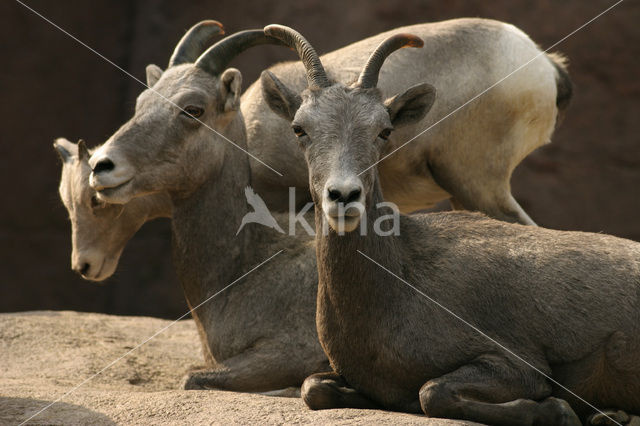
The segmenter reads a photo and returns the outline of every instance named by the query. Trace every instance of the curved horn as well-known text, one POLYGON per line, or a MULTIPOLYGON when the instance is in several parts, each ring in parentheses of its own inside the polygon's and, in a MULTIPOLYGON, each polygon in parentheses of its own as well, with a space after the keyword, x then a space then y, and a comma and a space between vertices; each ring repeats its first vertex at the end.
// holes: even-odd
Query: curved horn
POLYGON ((330 83, 319 57, 315 50, 307 40, 298 32, 288 27, 274 24, 266 26, 264 29, 265 34, 278 38, 288 46, 295 49, 304 65, 307 72, 308 87, 312 89, 317 88, 329 87, 330 83))
POLYGON ((248 30, 235 33, 221 40, 214 45, 208 48, 205 52, 200 55, 195 64, 198 67, 214 75, 219 75, 225 70, 227 66, 234 58, 245 50, 251 47, 264 44, 273 44, 282 45, 283 43, 276 38, 267 36, 262 30, 248 30))
POLYGON ((215 37, 219 35, 224 35, 224 29, 222 24, 214 20, 206 20, 198 23, 191 27, 178 43, 170 59, 168 67, 170 67, 181 64, 194 62, 205 49, 212 44, 215 37))
POLYGON ((377 86, 379 72, 386 58, 392 53, 400 48, 411 47, 421 48, 424 44, 423 40, 414 35, 401 33, 392 36, 383 41, 370 56, 359 77, 356 86, 363 88, 373 88, 377 86))

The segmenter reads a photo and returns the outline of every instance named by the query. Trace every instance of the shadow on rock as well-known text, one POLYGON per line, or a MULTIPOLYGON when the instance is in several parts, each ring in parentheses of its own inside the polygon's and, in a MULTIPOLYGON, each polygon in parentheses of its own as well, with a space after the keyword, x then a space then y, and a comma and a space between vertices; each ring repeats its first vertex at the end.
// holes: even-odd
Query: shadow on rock
MULTIPOLYGON (((93 411, 81 406, 62 402, 57 402, 47 409, 29 421, 27 425, 59 425, 84 425, 88 424, 95 425, 116 425, 116 423, 104 414, 93 411)), ((20 424, 53 402, 43 400, 27 398, 20 398, 0 397, 0 424, 20 424)))

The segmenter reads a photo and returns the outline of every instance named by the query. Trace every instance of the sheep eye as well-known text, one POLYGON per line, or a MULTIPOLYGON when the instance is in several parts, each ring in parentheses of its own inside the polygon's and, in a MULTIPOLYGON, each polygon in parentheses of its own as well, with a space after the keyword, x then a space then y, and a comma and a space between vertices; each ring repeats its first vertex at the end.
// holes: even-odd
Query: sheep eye
POLYGON ((196 106, 189 105, 184 108, 183 109, 181 113, 182 114, 189 118, 199 118, 204 113, 204 109, 196 106))
POLYGON ((95 209, 96 208, 101 208, 105 206, 106 204, 97 197, 97 195, 93 195, 90 200, 91 204, 91 207, 95 209))
POLYGON ((297 137, 301 137, 306 136, 306 133, 301 126, 295 125, 291 127, 292 128, 297 137))
POLYGON ((388 139, 392 131, 392 129, 385 129, 378 135, 381 139, 386 140, 388 139))

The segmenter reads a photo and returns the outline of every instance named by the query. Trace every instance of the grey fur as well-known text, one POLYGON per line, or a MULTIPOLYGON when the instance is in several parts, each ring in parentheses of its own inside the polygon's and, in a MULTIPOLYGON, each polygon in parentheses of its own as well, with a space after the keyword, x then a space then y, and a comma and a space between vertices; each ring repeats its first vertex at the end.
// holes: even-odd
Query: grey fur
MULTIPOLYGON (((292 123, 307 132, 300 139, 309 171, 311 192, 315 203, 319 281, 316 318, 319 338, 335 372, 313 375, 303 384, 302 397, 311 408, 376 407, 503 425, 581 424, 575 412, 585 418, 591 409, 562 389, 554 388, 546 378, 357 252, 362 252, 423 293, 432 298, 596 406, 639 412, 640 404, 640 244, 608 235, 543 229, 496 221, 478 213, 458 212, 400 216, 400 236, 378 236, 371 225, 388 212, 375 207, 383 198, 377 168, 359 173, 382 156, 387 142, 378 135, 384 127, 406 125, 421 116, 412 111, 405 118, 402 107, 393 119, 379 89, 352 88, 338 83, 321 90, 306 90, 292 123), (332 224, 333 201, 327 194, 328 183, 337 179, 363 189, 360 201, 366 206, 367 235, 351 231, 340 237, 332 224), (324 216, 332 227, 326 236, 320 231, 324 216)), ((400 52, 387 59, 392 63, 400 52)))
MULTIPOLYGON (((530 152, 549 141, 556 124, 558 87, 563 87, 568 81, 564 64, 557 55, 546 55, 523 33, 511 25, 486 19, 457 19, 443 22, 420 24, 398 28, 357 42, 320 57, 329 79, 347 84, 356 81, 369 56, 386 37, 400 33, 414 33, 424 41, 423 49, 403 49, 386 62, 380 73, 378 87, 386 98, 426 81, 441 91, 430 114, 423 120, 393 132, 386 153, 412 138, 538 54, 542 56, 501 84, 404 147, 379 165, 382 186, 386 199, 397 204, 404 213, 430 207, 447 197, 458 201, 454 205, 483 212, 498 219, 529 224, 533 223, 511 195, 509 182, 513 170, 530 152)), ((243 96, 241 108, 246 121, 249 151, 285 175, 282 179, 257 161, 251 161, 255 189, 273 206, 286 205, 286 192, 280 188, 291 186, 300 188, 299 198, 304 196, 308 178, 301 153, 287 121, 269 109, 269 79, 264 77, 249 87, 243 96)), ((303 64, 287 62, 268 69, 296 95, 307 87, 303 64)))
MULTIPOLYGON (((558 114, 567 104, 571 94, 562 88, 570 84, 563 59, 558 55, 543 56, 518 73, 523 79, 512 85, 502 84, 418 138, 380 164, 381 182, 386 198, 395 203, 405 212, 426 208, 450 197, 456 206, 479 211, 503 220, 533 223, 511 195, 509 182, 512 171, 531 151, 547 142, 552 134, 558 114), (554 105, 557 97, 561 110, 554 105)), ((408 49, 395 55, 381 70, 378 86, 385 98, 427 81, 435 86, 450 89, 440 94, 430 114, 420 122, 402 129, 392 135, 388 151, 413 137, 502 77, 541 52, 527 36, 508 24, 484 19, 460 19, 435 23, 421 24, 400 28, 374 36, 321 56, 328 78, 343 82, 356 81, 371 52, 389 35, 409 32, 417 35, 426 43, 423 49, 408 49), (505 57, 504 51, 516 52, 505 57)), ((272 208, 282 211, 288 209, 288 187, 296 187, 299 204, 309 201, 308 178, 302 155, 289 128, 289 122, 271 110, 262 93, 269 90, 269 79, 262 78, 251 85, 238 101, 245 120, 249 152, 284 174, 282 178, 259 162, 250 159, 254 188, 272 208)), ((270 68, 271 72, 296 94, 308 85, 304 68, 299 62, 287 62, 270 68)))
POLYGON ((269 228, 249 223, 236 237, 236 231, 247 209, 243 193, 251 183, 248 155, 185 113, 191 111, 205 123, 246 150, 244 121, 238 107, 241 90, 241 75, 236 69, 227 69, 218 76, 198 66, 199 59, 195 64, 184 64, 167 69, 153 87, 139 95, 134 116, 92 154, 89 163, 93 170, 88 182, 105 202, 128 204, 141 197, 156 193, 168 193, 171 200, 174 263, 189 306, 194 308, 215 294, 219 294, 192 312, 201 337, 208 370, 191 373, 183 385, 188 389, 216 388, 239 391, 264 392, 300 385, 305 377, 314 372, 328 370, 328 362, 318 342, 315 326, 315 290, 317 279, 313 240, 306 236, 296 238, 284 236, 269 228), (284 252, 226 289, 259 263, 274 255, 281 248, 284 252), (180 109, 167 102, 165 98, 172 100, 180 109))
MULTIPOLYGON (((287 208, 286 187, 290 185, 299 187, 298 200, 308 200, 308 187, 307 172, 288 122, 280 118, 268 108, 262 97, 262 81, 255 82, 244 96, 241 106, 249 131, 248 147, 252 152, 285 173, 285 177, 281 179, 257 162, 250 160, 253 177, 253 186, 265 199, 270 207, 287 208)), ((385 173, 390 177, 397 177, 397 183, 389 182, 385 188, 397 188, 395 199, 418 200, 416 205, 426 206, 436 198, 450 196, 437 189, 431 193, 431 186, 420 184, 429 181, 429 166, 424 164, 416 168, 412 162, 392 161, 402 170, 385 173), (411 185, 405 185, 405 181, 417 178, 419 182, 413 180, 411 185)), ((179 195, 181 188, 202 180, 202 172, 199 161, 195 161, 176 173, 179 166, 166 168, 143 152, 134 153, 149 171, 158 165, 156 172, 140 178, 134 185, 144 193, 156 191, 150 183, 156 182, 158 186, 167 185, 173 195, 179 195)), ((324 56, 329 76, 343 80, 355 80, 369 54, 386 34, 382 34, 354 44, 324 56)), ((225 113, 218 115, 216 123, 223 125, 228 118, 227 112, 233 113, 240 101, 240 73, 230 71, 218 80, 208 75, 191 70, 181 74, 174 69, 165 71, 184 75, 190 85, 198 86, 198 80, 205 83, 199 87, 214 91, 217 83, 224 95, 218 98, 218 108, 225 113)), ((405 84, 419 83, 428 66, 442 66, 426 56, 416 77, 414 67, 407 68, 406 61, 398 61, 384 67, 379 85, 393 89, 394 85, 403 89, 405 84), (387 76, 396 77, 400 74, 392 67, 405 71, 408 81, 400 82, 387 76)), ((496 32, 504 31, 500 23, 480 20, 465 20, 436 24, 424 24, 392 31, 406 31, 410 28, 422 28, 423 39, 432 38, 431 45, 436 46, 438 42, 437 32, 442 31, 455 33, 450 40, 455 40, 456 32, 472 31, 475 25, 493 27, 496 32)), ((290 62, 273 68, 288 85, 295 80, 291 86, 296 93, 306 85, 304 68, 297 62, 290 62)), ((138 128, 142 135, 151 139, 162 134, 163 127, 159 124, 156 132, 153 122, 143 122, 150 117, 141 118, 138 128)), ((177 164, 183 164, 193 159, 202 159, 197 147, 186 151, 177 164)), ((164 73, 155 66, 148 75, 150 85, 155 84, 164 73)), ((504 104, 504 98, 488 101, 487 105, 497 108, 504 104)), ((159 112, 155 118, 162 124, 174 116, 163 116, 164 112, 159 112)), ((423 144, 433 139, 428 135, 414 143, 423 144)), ((152 96, 148 93, 140 96, 139 104, 152 96)), ((399 203, 406 211, 417 207, 399 203)), ((204 324, 203 336, 210 332, 208 324, 204 324)), ((153 110, 154 100, 148 99, 149 110, 153 110)), ((125 206, 136 200, 140 201, 154 196, 130 200, 125 206)), ((472 117, 481 115, 475 110, 470 112, 472 117)), ((468 134, 463 134, 461 140, 470 140, 468 134)), ((168 145, 167 150, 169 154, 173 147, 168 145)), ((298 108, 299 104, 293 105, 294 111, 298 108)), ((452 98, 450 102, 454 104, 457 99, 452 98)), ((164 87, 170 94, 172 89, 164 87)), ((174 136, 171 130, 168 136, 174 136)), ((221 145, 227 142, 217 141, 221 145)), ((453 116, 452 121, 457 122, 453 116)))

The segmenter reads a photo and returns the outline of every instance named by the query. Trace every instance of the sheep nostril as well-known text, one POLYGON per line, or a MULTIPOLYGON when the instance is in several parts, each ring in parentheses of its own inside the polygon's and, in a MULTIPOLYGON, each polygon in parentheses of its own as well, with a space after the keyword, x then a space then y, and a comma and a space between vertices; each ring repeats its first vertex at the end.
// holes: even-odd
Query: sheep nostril
POLYGON ((336 201, 340 199, 341 197, 342 196, 340 191, 333 189, 329 189, 328 192, 329 199, 332 201, 336 201))
POLYGON ((355 201, 359 199, 361 193, 361 189, 359 187, 358 189, 352 190, 347 197, 345 203, 350 203, 355 201))
POLYGON ((360 198, 361 192, 361 188, 357 188, 349 191, 347 196, 344 195, 345 193, 338 189, 328 189, 328 197, 331 201, 336 202, 347 204, 356 201, 360 198))
POLYGON ((78 272, 83 276, 87 274, 90 268, 90 264, 88 263, 84 263, 81 268, 80 268, 78 272))
POLYGON ((106 159, 100 160, 95 166, 92 171, 97 174, 103 172, 107 172, 113 170, 115 167, 114 163, 109 159, 107 157, 106 159))

